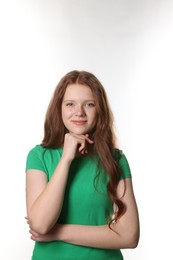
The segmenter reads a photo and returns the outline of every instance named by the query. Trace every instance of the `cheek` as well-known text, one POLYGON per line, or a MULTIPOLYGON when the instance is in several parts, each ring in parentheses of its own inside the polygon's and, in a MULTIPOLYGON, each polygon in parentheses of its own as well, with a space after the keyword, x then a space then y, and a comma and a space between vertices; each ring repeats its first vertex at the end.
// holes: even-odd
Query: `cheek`
POLYGON ((71 117, 73 113, 71 113, 73 112, 68 110, 67 112, 67 110, 63 110, 62 112, 62 116, 63 120, 66 120, 71 117))
POLYGON ((95 124, 97 121, 98 117, 96 112, 94 112, 90 115, 92 120, 95 124))

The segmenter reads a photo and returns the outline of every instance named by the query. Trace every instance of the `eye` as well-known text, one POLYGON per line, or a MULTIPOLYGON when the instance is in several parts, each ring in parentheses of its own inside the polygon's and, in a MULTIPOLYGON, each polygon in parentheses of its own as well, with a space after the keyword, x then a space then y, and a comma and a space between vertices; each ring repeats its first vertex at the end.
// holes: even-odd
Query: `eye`
POLYGON ((74 106, 74 103, 70 102, 68 102, 65 104, 67 107, 71 107, 74 106))
POLYGON ((95 107, 95 103, 92 102, 88 102, 84 105, 86 105, 86 107, 95 107))

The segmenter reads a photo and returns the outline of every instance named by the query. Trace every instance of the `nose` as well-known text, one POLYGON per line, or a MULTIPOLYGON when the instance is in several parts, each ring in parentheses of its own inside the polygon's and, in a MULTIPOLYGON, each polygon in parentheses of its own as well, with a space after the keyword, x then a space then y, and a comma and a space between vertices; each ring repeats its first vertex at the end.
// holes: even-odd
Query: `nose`
POLYGON ((76 108, 75 112, 76 116, 80 116, 81 117, 85 116, 85 111, 83 106, 81 105, 77 105, 76 108))

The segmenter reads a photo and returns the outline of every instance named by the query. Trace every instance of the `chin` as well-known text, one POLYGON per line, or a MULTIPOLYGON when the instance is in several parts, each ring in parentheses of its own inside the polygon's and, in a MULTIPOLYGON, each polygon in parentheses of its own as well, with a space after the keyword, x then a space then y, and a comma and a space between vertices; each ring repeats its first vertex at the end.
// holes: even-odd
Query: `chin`
POLYGON ((84 135, 88 133, 88 131, 87 130, 77 129, 73 129, 71 130, 70 131, 70 132, 78 135, 84 135))
POLYGON ((73 131, 72 133, 79 135, 84 135, 88 133, 84 131, 83 131, 73 131))

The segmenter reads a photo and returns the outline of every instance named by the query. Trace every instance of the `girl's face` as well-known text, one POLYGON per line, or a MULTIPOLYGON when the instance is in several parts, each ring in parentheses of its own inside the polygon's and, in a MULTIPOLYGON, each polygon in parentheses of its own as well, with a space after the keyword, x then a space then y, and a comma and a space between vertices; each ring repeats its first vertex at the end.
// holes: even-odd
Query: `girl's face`
POLYGON ((62 103, 62 119, 65 126, 68 130, 69 132, 81 135, 87 134, 91 133, 94 128, 96 124, 97 120, 96 102, 94 98, 93 94, 90 88, 87 86, 79 84, 70 84, 69 86, 68 84, 62 103))

